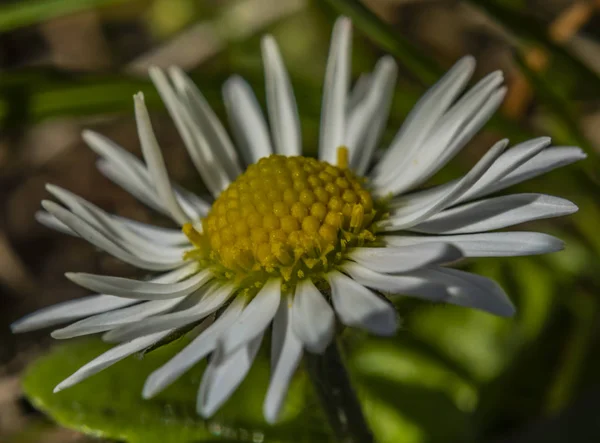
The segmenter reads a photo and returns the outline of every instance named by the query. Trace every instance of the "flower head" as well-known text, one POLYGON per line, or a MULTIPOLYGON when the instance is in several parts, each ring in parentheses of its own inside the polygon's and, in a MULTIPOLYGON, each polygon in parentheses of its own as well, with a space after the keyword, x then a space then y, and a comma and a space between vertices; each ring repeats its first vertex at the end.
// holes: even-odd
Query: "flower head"
MULTIPOLYGON (((249 166, 216 200, 207 216, 202 221, 202 230, 197 230, 190 224, 184 225, 184 231, 195 247, 187 256, 197 259, 206 268, 211 268, 214 274, 226 280, 233 280, 248 291, 270 278, 280 278, 284 290, 292 288, 304 278, 322 278, 343 261, 351 249, 376 243, 375 226, 385 213, 384 205, 373 200, 364 180, 356 176, 346 165, 339 167, 311 158, 295 156, 270 155, 249 166)), ((344 162, 346 148, 340 148, 340 163, 344 162)))
POLYGON ((533 193, 488 197, 493 192, 585 157, 580 148, 551 146, 548 137, 531 140, 508 149, 506 139, 495 144, 464 177, 441 185, 418 189, 460 151, 500 105, 505 93, 501 72, 491 73, 462 95, 476 64, 470 56, 462 59, 421 99, 378 162, 373 161, 388 116, 397 68, 391 57, 384 57, 350 89, 351 22, 343 17, 335 25, 325 78, 318 160, 302 156, 299 120, 294 95, 280 54, 272 37, 263 38, 269 125, 265 120, 249 85, 238 76, 228 80, 223 89, 235 145, 195 85, 178 68, 150 70, 151 76, 176 125, 193 162, 213 197, 211 203, 170 182, 141 93, 133 98, 144 163, 98 133, 84 131, 84 140, 102 158, 97 165, 102 173, 156 211, 170 216, 180 229, 160 228, 115 216, 57 186, 48 185, 48 190, 62 205, 46 200, 37 219, 50 227, 82 238, 134 267, 159 273, 148 281, 79 273, 66 274, 72 281, 99 294, 41 310, 15 323, 12 330, 19 332, 75 321, 51 334, 61 339, 102 332, 104 341, 119 344, 77 371, 55 388, 62 390, 134 353, 152 346, 177 330, 195 324, 202 332, 185 348, 148 378, 142 395, 152 398, 205 356, 212 355, 198 392, 198 412, 210 417, 233 392, 248 372, 266 331, 271 327, 273 371, 263 410, 268 421, 275 421, 303 352, 322 353, 333 339, 336 321, 380 335, 394 335, 398 326, 397 313, 386 297, 405 295, 479 309, 505 317, 514 314, 513 303, 493 280, 444 266, 465 257, 530 255, 561 250, 563 242, 549 235, 533 232, 489 232, 523 222, 573 213, 577 206, 561 198, 533 193))

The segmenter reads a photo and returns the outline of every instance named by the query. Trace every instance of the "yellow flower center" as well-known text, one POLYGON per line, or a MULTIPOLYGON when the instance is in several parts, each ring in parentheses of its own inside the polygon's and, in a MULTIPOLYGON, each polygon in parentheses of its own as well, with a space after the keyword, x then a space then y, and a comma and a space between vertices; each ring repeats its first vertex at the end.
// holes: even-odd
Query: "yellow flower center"
POLYGON ((373 223, 382 217, 382 204, 375 202, 365 184, 365 179, 358 177, 346 167, 346 151, 342 148, 339 153, 339 167, 312 158, 271 155, 248 167, 215 201, 209 213, 202 221, 202 234, 189 225, 184 225, 184 231, 196 248, 186 254, 200 261, 206 266, 212 266, 216 273, 227 279, 262 281, 276 275, 293 284, 296 280, 325 272, 341 260, 346 249, 375 241, 373 223))

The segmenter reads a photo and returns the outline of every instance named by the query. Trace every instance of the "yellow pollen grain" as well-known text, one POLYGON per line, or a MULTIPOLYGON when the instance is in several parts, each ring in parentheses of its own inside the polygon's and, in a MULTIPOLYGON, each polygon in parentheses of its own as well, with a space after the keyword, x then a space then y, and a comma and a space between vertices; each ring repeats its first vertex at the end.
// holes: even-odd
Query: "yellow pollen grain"
POLYGON ((313 203, 310 210, 311 216, 315 217, 319 222, 323 221, 324 220, 327 213, 327 210, 326 205, 320 202, 316 202, 318 203, 313 203))
POLYGON ((277 274, 285 280, 304 278, 314 272, 324 272, 344 255, 345 248, 364 243, 364 239, 375 239, 371 226, 378 216, 375 203, 363 180, 349 169, 347 148, 338 149, 337 166, 311 158, 274 155, 264 158, 252 165, 227 188, 214 203, 209 213, 202 221, 202 234, 187 223, 182 229, 195 247, 203 250, 193 257, 208 257, 208 264, 220 269, 224 278, 250 278, 253 285, 262 281, 264 275, 277 274))
POLYGON ((307 216, 302 222, 302 228, 305 233, 312 234, 317 233, 320 227, 320 222, 316 217, 312 216, 307 216))
POLYGON ((296 202, 292 205, 291 212, 292 216, 300 220, 304 219, 308 214, 308 210, 306 206, 302 203, 298 202, 296 202))

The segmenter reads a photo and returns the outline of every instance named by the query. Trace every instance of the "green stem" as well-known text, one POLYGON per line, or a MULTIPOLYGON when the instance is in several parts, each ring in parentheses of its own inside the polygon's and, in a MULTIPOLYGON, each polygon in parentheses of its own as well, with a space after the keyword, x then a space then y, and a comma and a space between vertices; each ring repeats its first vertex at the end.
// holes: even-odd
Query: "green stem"
POLYGON ((335 341, 320 355, 307 353, 305 358, 307 371, 329 422, 338 441, 344 443, 370 443, 375 440, 366 422, 357 397, 352 387, 350 379, 343 362, 338 345, 335 341))

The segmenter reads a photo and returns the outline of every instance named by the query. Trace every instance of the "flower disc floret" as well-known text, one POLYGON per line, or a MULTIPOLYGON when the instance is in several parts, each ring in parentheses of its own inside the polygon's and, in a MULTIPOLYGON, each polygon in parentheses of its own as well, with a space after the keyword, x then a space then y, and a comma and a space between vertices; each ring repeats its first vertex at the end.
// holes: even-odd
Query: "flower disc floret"
POLYGON ((259 280, 259 276, 278 275, 289 281, 325 272, 341 260, 346 249, 375 241, 374 222, 381 218, 382 204, 373 200, 364 180, 346 168, 339 167, 312 158, 271 155, 252 165, 218 197, 207 216, 202 221, 202 234, 187 224, 183 229, 197 248, 189 254, 207 262, 227 279, 244 279, 253 275, 259 280))

